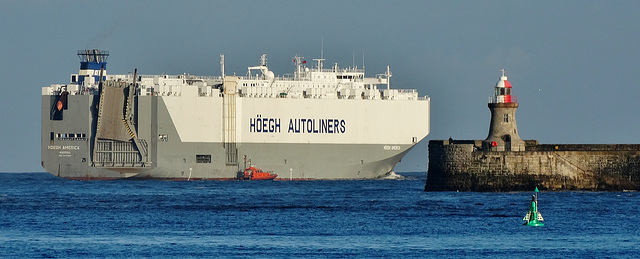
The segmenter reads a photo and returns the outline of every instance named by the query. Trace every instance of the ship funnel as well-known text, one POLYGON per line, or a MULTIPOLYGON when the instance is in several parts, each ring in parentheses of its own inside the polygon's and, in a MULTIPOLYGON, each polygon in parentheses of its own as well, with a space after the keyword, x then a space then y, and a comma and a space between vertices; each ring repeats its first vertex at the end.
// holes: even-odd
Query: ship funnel
POLYGON ((80 59, 80 69, 78 75, 78 83, 81 85, 90 85, 100 81, 100 72, 102 68, 104 70, 102 75, 104 81, 106 78, 106 61, 109 55, 109 52, 104 50, 93 49, 91 50, 78 50, 77 54, 80 59))

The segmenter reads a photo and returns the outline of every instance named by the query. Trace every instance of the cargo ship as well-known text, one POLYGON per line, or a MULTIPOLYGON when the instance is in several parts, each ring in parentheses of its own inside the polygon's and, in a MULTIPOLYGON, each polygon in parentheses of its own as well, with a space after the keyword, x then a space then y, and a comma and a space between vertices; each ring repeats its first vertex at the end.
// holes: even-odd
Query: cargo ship
POLYGON ((428 135, 430 128, 430 97, 419 95, 417 90, 391 89, 391 70, 366 78, 364 68, 331 66, 325 69, 324 58, 313 59, 315 64, 308 66, 304 57, 296 56, 292 59, 294 73, 277 76, 268 68, 266 55, 262 55, 254 66, 250 66, 244 76, 224 75, 224 56, 220 55, 221 76, 171 75, 143 75, 136 72, 117 75, 107 74, 108 50, 78 50, 80 69, 77 74, 71 74, 69 83, 42 87, 42 166, 47 172, 60 177, 84 180, 131 179, 156 179, 179 180, 213 179, 224 180, 241 178, 248 162, 262 169, 279 175, 278 180, 347 179, 369 179, 383 177, 393 172, 394 167, 409 150, 428 135))

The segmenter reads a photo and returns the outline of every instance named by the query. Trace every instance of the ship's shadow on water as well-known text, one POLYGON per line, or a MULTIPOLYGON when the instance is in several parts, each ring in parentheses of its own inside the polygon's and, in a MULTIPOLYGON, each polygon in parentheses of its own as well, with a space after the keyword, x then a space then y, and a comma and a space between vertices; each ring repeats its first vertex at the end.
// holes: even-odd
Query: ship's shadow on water
POLYGON ((509 258, 530 255, 533 250, 538 257, 634 257, 640 244, 640 228, 635 220, 640 210, 640 198, 637 192, 539 192, 539 210, 546 220, 543 227, 522 227, 522 219, 527 212, 532 193, 423 192, 426 174, 422 173, 398 173, 405 177, 401 180, 300 181, 75 181, 58 178, 47 174, 0 174, 0 257, 249 257, 463 257, 472 256, 509 258))

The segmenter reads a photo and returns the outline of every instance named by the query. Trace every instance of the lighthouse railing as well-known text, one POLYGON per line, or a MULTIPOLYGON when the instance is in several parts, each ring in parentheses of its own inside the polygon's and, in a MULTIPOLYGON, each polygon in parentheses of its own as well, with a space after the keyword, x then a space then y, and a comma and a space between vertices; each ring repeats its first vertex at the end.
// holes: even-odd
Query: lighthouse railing
MULTIPOLYGON (((489 96, 489 103, 504 103, 505 98, 503 97, 506 97, 502 95, 500 96, 489 96)), ((517 96, 513 95, 510 95, 511 99, 510 103, 518 103, 518 101, 517 96)))

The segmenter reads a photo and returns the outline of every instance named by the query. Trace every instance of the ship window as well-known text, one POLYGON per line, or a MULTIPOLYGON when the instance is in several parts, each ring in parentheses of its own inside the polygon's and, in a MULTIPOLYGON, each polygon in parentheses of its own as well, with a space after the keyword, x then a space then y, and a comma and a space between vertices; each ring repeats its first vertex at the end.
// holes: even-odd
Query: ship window
POLYGON ((168 141, 168 137, 167 134, 161 134, 158 136, 158 140, 161 141, 166 141, 164 142, 168 141))
POLYGON ((50 132, 50 140, 54 140, 54 132, 50 132))
POLYGON ((196 163, 211 163, 211 155, 196 155, 196 163))

